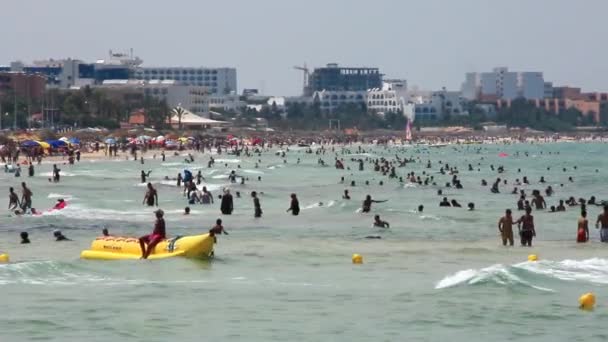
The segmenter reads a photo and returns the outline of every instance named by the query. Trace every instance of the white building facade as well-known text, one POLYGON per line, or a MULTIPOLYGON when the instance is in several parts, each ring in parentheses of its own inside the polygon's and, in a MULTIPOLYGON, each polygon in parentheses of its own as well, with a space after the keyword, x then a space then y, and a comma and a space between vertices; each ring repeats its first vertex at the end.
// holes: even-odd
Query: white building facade
POLYGON ((468 115, 465 105, 466 100, 460 91, 453 91, 442 90, 440 91, 432 91, 429 99, 425 99, 418 103, 414 103, 415 120, 432 121, 436 121, 448 116, 455 116, 468 115))
POLYGON ((217 95, 228 95, 232 93, 237 93, 237 77, 235 68, 206 68, 202 67, 198 68, 180 67, 139 67, 134 70, 133 77, 138 80, 148 81, 153 80, 158 80, 162 81, 169 80, 173 80, 181 84, 189 86, 206 87, 210 94, 217 95))
POLYGON ((137 93, 163 100, 166 102, 169 108, 181 107, 200 116, 209 117, 209 97, 206 87, 190 86, 182 85, 174 81, 161 81, 155 80, 147 82, 143 81, 124 80, 118 81, 105 81, 101 86, 97 86, 97 88, 108 90, 137 93))
POLYGON ((466 73, 464 82, 461 88, 462 94, 465 99, 472 100, 496 100, 500 99, 507 100, 512 100, 517 98, 534 99, 541 99, 545 97, 545 82, 542 72, 514 72, 510 71, 505 67, 499 67, 490 72, 476 73, 466 73))
POLYGON ((367 93, 367 107, 368 111, 379 115, 384 115, 388 113, 402 113, 410 119, 413 120, 413 107, 408 102, 408 97, 407 80, 384 80, 382 89, 370 89, 367 93))
POLYGON ((325 112, 332 112, 343 106, 350 105, 359 105, 363 108, 366 104, 367 98, 367 91, 330 91, 324 90, 322 91, 315 91, 312 96, 312 101, 318 103, 319 103, 321 110, 325 112))

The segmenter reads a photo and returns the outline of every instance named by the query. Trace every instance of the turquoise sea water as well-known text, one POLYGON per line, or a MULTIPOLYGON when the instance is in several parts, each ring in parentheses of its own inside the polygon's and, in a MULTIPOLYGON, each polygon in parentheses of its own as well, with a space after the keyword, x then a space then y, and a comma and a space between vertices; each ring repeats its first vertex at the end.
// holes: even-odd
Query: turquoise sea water
MULTIPOLYGON (((4 208, 0 220, 0 252, 10 253, 12 263, 0 265, 0 297, 4 314, 0 318, 0 341, 142 341, 446 341, 510 340, 537 341, 604 341, 608 336, 602 324, 608 316, 608 246, 600 244, 598 231, 592 227, 590 244, 575 244, 578 208, 570 208, 564 213, 534 212, 538 235, 533 248, 502 248, 495 224, 506 208, 516 209, 517 196, 510 194, 515 178, 528 177, 532 184, 523 188, 528 192, 551 185, 557 193, 545 199, 550 206, 567 197, 607 199, 608 149, 600 143, 561 143, 557 144, 473 145, 437 148, 364 146, 365 154, 357 154, 357 146, 347 147, 354 156, 336 147, 336 152, 352 170, 337 170, 332 167, 335 154, 329 150, 325 155, 305 154, 303 148, 291 147, 284 164, 275 147, 257 157, 216 156, 216 166, 207 169, 209 155, 195 154, 195 164, 183 164, 184 156, 168 158, 165 164, 148 153, 143 170, 152 170, 151 181, 156 184, 170 235, 205 233, 219 216, 219 204, 192 206, 192 216, 181 215, 187 202, 173 181, 163 181, 164 176, 174 177, 185 168, 202 172, 216 197, 222 187, 241 192, 243 198, 235 198, 235 214, 222 217, 229 234, 220 238, 213 261, 181 260, 109 262, 79 260, 79 254, 106 225, 112 234, 139 236, 153 229, 154 211, 140 204, 146 188, 138 183, 142 164, 132 161, 85 160, 74 166, 61 165, 63 176, 60 184, 49 184, 51 164, 38 166, 34 179, 0 173, 0 192, 8 194, 8 188, 26 180, 34 192, 34 206, 39 209, 51 208, 58 197, 66 198, 70 204, 62 211, 37 217, 11 217, 4 208), (374 172, 369 163, 362 172, 350 158, 394 158, 395 154, 418 160, 396 170, 398 175, 432 173, 439 186, 405 185, 374 172), (458 167, 463 190, 442 187, 452 176, 439 174, 440 161, 458 167), (463 204, 475 202, 477 210, 470 212, 460 208, 439 208, 438 189, 463 204), (592 290, 599 300, 594 312, 578 311, 577 297, 592 290), (485 178, 490 184, 498 177, 510 180, 498 195, 479 184, 485 178), (389 202, 374 204, 369 215, 357 212, 366 194, 389 202), (259 191, 264 217, 254 220, 250 191, 259 191), (302 211, 297 218, 286 213, 292 191, 298 194, 302 211), (244 185, 230 185, 226 175, 233 169, 250 180, 244 185), (389 230, 370 228, 375 213, 392 224, 389 230), (73 242, 53 242, 52 230, 61 229, 73 242), (29 231, 32 244, 19 245, 19 231, 29 231), (353 252, 364 256, 363 266, 350 263, 353 252), (533 264, 525 260, 530 253, 538 254, 540 261, 533 264), (502 175, 490 169, 490 164, 507 168, 502 175), (349 189, 352 200, 342 200, 343 189, 349 189), (329 167, 318 166, 317 159, 322 157, 329 167), (414 211, 419 204, 426 206, 423 214, 414 211), (369 235, 380 235, 382 239, 364 239, 369 235), (501 151, 510 154, 505 158, 497 157, 501 151), (537 184, 542 175, 548 184, 537 184), (475 165, 475 171, 468 171, 467 164, 475 165), (343 175, 347 184, 338 184, 343 175), (425 168, 430 158, 433 168, 425 168), (260 158, 260 168, 253 167, 260 158)), ((601 207, 589 207, 589 219, 594 222, 601 207)))

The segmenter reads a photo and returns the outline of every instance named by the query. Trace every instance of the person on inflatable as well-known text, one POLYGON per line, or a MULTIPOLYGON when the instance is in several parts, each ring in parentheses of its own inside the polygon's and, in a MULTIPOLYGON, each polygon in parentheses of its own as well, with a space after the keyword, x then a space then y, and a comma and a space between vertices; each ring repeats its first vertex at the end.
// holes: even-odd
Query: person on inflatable
POLYGON ((53 208, 55 210, 59 210, 64 209, 67 204, 64 199, 58 199, 57 202, 53 208))
POLYGON ((156 216, 156 220, 154 228, 152 234, 146 235, 139 238, 139 241, 142 252, 142 259, 147 259, 150 254, 154 249, 157 244, 166 238, 165 222, 163 217, 164 213, 160 208, 154 212, 156 216))

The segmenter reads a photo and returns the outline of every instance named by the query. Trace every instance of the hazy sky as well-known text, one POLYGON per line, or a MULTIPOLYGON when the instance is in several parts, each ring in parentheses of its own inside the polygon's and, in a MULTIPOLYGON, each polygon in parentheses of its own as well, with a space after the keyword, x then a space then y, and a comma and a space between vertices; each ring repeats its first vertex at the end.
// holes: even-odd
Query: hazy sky
POLYGON ((305 62, 310 66, 322 66, 331 61, 350 66, 378 66, 387 77, 406 78, 410 84, 427 89, 447 88, 459 89, 466 71, 484 71, 496 66, 507 66, 515 70, 543 71, 546 79, 558 85, 566 84, 590 90, 608 90, 608 26, 605 22, 608 0, 342 0, 237 0, 174 0, 170 1, 150 0, 2 0, 0 14, 0 65, 19 59, 29 62, 34 59, 73 57, 91 61, 105 57, 109 49, 128 51, 131 46, 146 65, 229 66, 237 68, 239 88, 261 88, 268 94, 296 95, 301 91, 302 75, 291 67, 305 62))

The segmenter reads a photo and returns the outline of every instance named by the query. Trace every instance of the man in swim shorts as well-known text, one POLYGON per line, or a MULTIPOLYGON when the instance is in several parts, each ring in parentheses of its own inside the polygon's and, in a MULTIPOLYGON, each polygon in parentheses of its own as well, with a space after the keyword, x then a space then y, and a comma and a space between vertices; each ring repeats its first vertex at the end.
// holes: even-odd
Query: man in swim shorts
POLYGON ((608 242, 608 205, 604 205, 604 210, 602 214, 598 215, 598 217, 596 223, 596 228, 600 228, 600 234, 601 242, 608 242))
POLYGON ((512 213, 510 209, 507 209, 504 216, 499 220, 498 224, 498 228, 501 234, 503 246, 507 246, 507 241, 509 242, 510 246, 514 246, 513 232, 512 227, 513 223, 512 213))
POLYGON ((534 224, 534 219, 531 214, 532 208, 530 207, 526 207, 525 212, 526 212, 517 222, 520 234, 522 246, 527 246, 532 247, 532 239, 536 236, 534 224))
POLYGON ((158 206, 158 197, 157 190, 153 187, 151 183, 148 183, 147 186, 148 189, 146 193, 142 204, 146 204, 149 206, 154 206, 154 205, 158 206))
POLYGON ((10 187, 9 192, 9 201, 8 210, 13 210, 19 207, 19 199, 18 195, 14 192, 14 188, 12 187, 10 187))
POLYGON ((150 254, 154 249, 157 244, 166 238, 165 222, 163 217, 164 213, 161 209, 155 210, 156 220, 155 225, 152 234, 146 235, 139 238, 139 241, 142 252, 142 259, 147 259, 150 254))

